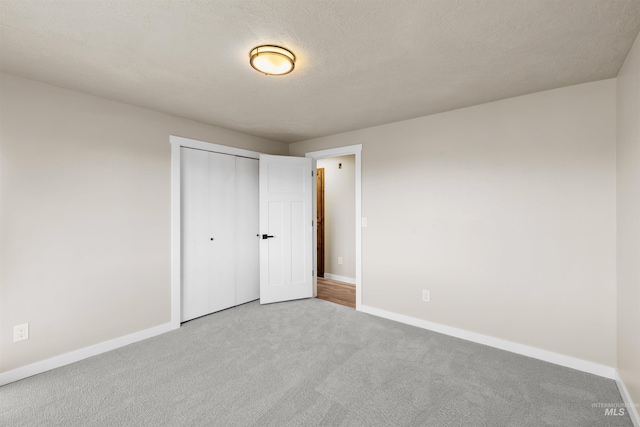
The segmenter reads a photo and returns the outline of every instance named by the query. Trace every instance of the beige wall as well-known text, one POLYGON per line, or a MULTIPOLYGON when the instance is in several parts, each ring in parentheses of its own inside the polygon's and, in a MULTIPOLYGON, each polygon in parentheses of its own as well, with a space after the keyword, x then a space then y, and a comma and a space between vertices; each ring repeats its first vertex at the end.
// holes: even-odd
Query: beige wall
POLYGON ((617 88, 617 117, 618 133, 617 156, 617 251, 618 258, 617 271, 618 282, 617 355, 618 369, 634 402, 640 403, 640 37, 635 43, 618 75, 617 88))
POLYGON ((223 129, 2 74, 0 78, 0 144, 1 262, 0 371, 5 371, 168 322, 170 318, 170 134, 274 154, 286 154, 289 148, 284 144, 223 129), (12 343, 13 325, 27 322, 30 326, 30 340, 12 343))
POLYGON ((325 168, 325 273, 337 275, 355 280, 355 155, 350 155, 326 159, 318 159, 317 168, 325 168), (338 257, 342 257, 343 264, 338 264, 338 257), (338 165, 342 164, 341 170, 338 165))
POLYGON ((615 219, 616 81, 612 79, 538 93, 444 113, 291 144, 291 155, 362 143, 362 216, 368 217, 368 227, 362 230, 363 260, 362 304, 611 366, 616 364, 616 242, 615 219), (421 302, 421 289, 431 290, 431 303, 421 302))
MULTIPOLYGON (((613 366, 616 362, 615 213, 616 81, 608 80, 549 91, 440 114, 292 144, 290 154, 363 143, 363 213, 370 225, 363 230, 363 304, 613 366), (420 289, 432 290, 432 303, 420 302, 420 289)), ((170 134, 276 154, 287 154, 287 145, 6 75, 0 75, 0 371, 5 371, 169 321, 170 134), (12 325, 30 322, 30 340, 12 344, 12 325)), ((638 41, 618 78, 618 330, 618 367, 634 398, 638 401, 639 296, 640 222, 639 129, 638 41)))

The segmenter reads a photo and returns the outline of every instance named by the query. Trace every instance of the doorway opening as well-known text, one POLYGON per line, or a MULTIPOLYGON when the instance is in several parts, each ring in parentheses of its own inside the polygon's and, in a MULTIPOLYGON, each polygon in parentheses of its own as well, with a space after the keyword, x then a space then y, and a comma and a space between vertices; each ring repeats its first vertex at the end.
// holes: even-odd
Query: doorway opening
POLYGON ((318 159, 316 166, 316 207, 317 277, 317 298, 353 308, 356 307, 356 244, 355 233, 356 229, 355 210, 356 206, 355 187, 355 154, 349 154, 342 156, 318 159))
MULTIPOLYGON (((353 155, 355 159, 355 196, 354 200, 355 206, 354 222, 355 234, 355 294, 356 294, 355 307, 356 311, 361 309, 363 288, 362 277, 362 249, 361 240, 363 223, 361 218, 362 210, 361 193, 362 195, 361 184, 362 144, 353 145, 305 153, 305 157, 314 159, 315 168, 318 160, 338 157, 342 156, 353 155)), ((317 274, 314 274, 314 296, 318 295, 317 278, 317 274)), ((314 233, 314 244, 317 249, 317 237, 314 233)), ((314 256, 314 263, 317 268, 317 252, 314 256)), ((316 181, 313 181, 315 191, 316 181)), ((327 271, 325 266, 325 280, 327 271)))

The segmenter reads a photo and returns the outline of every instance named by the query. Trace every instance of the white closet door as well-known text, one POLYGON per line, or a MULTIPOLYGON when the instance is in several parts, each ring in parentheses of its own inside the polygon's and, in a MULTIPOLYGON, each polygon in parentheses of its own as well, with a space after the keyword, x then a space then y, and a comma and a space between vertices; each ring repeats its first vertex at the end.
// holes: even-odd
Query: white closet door
POLYGON ((258 299, 260 295, 259 280, 259 247, 260 241, 257 235, 259 231, 259 160, 240 157, 236 157, 236 220, 235 224, 236 244, 235 260, 236 278, 236 304, 241 304, 258 299))
POLYGON ((236 305, 235 264, 235 194, 236 190, 235 157, 233 156, 186 148, 181 148, 181 172, 182 176, 181 195, 182 235, 182 294, 181 321, 186 321, 236 305))
POLYGON ((209 152, 185 148, 181 148, 181 229, 182 243, 181 254, 182 272, 181 321, 185 321, 201 316, 210 312, 208 307, 209 293, 208 289, 211 281, 209 260, 211 243, 208 231, 209 227, 209 152))
POLYGON ((235 282, 235 195, 236 191, 235 186, 235 156, 216 153, 209 153, 209 223, 211 250, 209 259, 211 283, 209 290, 209 313, 221 310, 236 305, 235 282))

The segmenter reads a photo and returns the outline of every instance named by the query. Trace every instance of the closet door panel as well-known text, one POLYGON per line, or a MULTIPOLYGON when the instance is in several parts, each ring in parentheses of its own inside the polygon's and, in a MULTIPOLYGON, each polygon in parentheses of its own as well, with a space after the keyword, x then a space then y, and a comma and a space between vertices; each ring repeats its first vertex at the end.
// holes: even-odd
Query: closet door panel
POLYGON ((217 311, 236 305, 235 284, 235 199, 235 156, 213 153, 209 153, 209 228, 211 235, 211 256, 209 260, 211 283, 209 296, 210 312, 217 311))
POLYGON ((208 213, 209 205, 209 153, 193 149, 181 148, 181 223, 182 245, 181 249, 182 263, 182 274, 181 321, 186 321, 209 313, 208 300, 209 300, 210 274, 209 261, 211 257, 208 232, 209 222, 208 213))
POLYGON ((235 207, 236 217, 235 227, 236 245, 235 259, 236 281, 236 305, 259 299, 259 249, 260 239, 256 236, 259 232, 259 160, 240 157, 236 157, 236 203, 235 207))

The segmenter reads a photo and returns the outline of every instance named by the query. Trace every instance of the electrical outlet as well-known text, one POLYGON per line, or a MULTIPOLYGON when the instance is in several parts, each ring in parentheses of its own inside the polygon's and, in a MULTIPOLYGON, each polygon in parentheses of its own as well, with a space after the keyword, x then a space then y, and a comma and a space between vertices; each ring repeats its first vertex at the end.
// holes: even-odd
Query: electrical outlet
POLYGON ((342 257, 338 257, 338 264, 341 265, 343 264, 343 259, 342 257))
POLYGON ((430 302, 430 291, 428 290, 423 290, 422 293, 422 298, 423 302, 430 302))
POLYGON ((362 217, 361 221, 361 225, 363 228, 368 226, 368 222, 367 217, 362 217))
POLYGON ((16 342, 28 339, 29 335, 28 327, 29 327, 28 323, 24 323, 26 324, 16 325, 14 327, 14 340, 12 341, 16 342))

